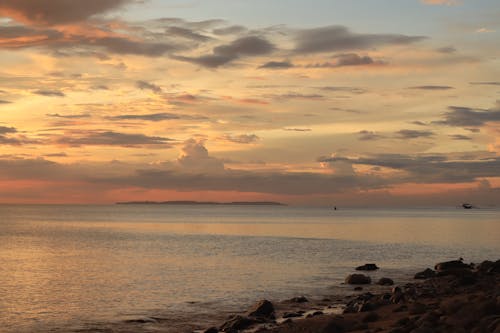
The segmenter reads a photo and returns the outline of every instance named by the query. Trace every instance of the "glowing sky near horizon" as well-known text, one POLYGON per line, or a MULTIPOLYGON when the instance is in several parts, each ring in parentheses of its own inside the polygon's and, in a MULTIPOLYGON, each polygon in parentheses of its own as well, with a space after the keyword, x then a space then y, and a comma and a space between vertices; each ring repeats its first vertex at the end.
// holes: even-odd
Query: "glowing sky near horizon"
POLYGON ((484 206, 500 203, 500 4, 495 0, 370 0, 366 1, 236 0, 183 1, 179 0, 36 0, 3 0, 0 7, 0 203, 108 203, 131 200, 275 200, 293 204, 382 205, 447 205, 470 201, 484 206))

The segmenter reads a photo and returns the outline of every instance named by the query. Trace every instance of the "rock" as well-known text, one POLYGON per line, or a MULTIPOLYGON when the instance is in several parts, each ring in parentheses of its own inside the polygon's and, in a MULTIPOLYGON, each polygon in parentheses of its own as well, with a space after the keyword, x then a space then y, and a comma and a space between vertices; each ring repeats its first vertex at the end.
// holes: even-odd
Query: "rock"
POLYGON ((415 274, 414 279, 426 279, 434 277, 436 274, 437 273, 433 270, 429 268, 428 268, 423 271, 419 272, 415 274))
POLYGON ((220 327, 220 331, 225 332, 231 333, 235 333, 239 331, 247 328, 252 325, 256 323, 257 322, 253 319, 239 315, 236 315, 227 321, 220 327))
POLYGON ((391 302, 396 304, 405 301, 405 296, 401 289, 402 288, 395 286, 392 290, 392 295, 390 299, 391 302))
POLYGON ((290 318, 301 317, 302 315, 302 314, 295 312, 285 312, 282 317, 282 318, 286 319, 284 318, 290 318))
POLYGON ((476 269, 477 269, 477 271, 484 273, 500 273, 500 260, 495 261, 497 262, 489 261, 487 260, 478 265, 476 269))
POLYGON ((217 328, 213 327, 209 328, 206 330, 202 332, 204 333, 217 333, 220 331, 217 328))
POLYGON ((317 316, 325 314, 321 311, 316 311, 312 313, 311 313, 306 316, 306 318, 311 318, 317 316))
POLYGON ((366 323, 367 322, 373 322, 377 321, 380 317, 376 312, 368 312, 362 319, 362 321, 366 323))
POLYGON ((298 296, 300 297, 295 297, 289 300, 289 302, 296 303, 302 303, 309 302, 307 298, 303 296, 298 296))
POLYGON ((350 275, 346 277, 345 282, 347 284, 356 284, 354 285, 361 284, 370 284, 371 282, 371 278, 368 276, 361 274, 350 274, 350 275))
POLYGON ((354 288, 354 291, 362 291, 363 289, 363 287, 358 286, 354 288))
POLYGON ((427 310, 427 306, 423 304, 418 302, 414 302, 409 305, 408 311, 410 315, 416 315, 425 313, 427 310))
POLYGON ((394 284, 394 281, 393 280, 389 278, 383 277, 384 278, 380 278, 377 283, 378 285, 389 286, 394 284))
POLYGON ((247 316, 249 317, 270 318, 274 318, 274 307, 272 303, 270 301, 266 300, 262 300, 257 303, 247 312, 247 316))
POLYGON ((361 266, 356 267, 356 270, 361 271, 369 271, 378 270, 379 268, 376 264, 372 263, 368 263, 361 266))
POLYGON ((471 266, 464 263, 463 264, 463 259, 459 259, 461 260, 455 260, 444 262, 439 263, 435 265, 434 269, 438 272, 448 271, 452 270, 463 269, 469 269, 472 267, 471 266))

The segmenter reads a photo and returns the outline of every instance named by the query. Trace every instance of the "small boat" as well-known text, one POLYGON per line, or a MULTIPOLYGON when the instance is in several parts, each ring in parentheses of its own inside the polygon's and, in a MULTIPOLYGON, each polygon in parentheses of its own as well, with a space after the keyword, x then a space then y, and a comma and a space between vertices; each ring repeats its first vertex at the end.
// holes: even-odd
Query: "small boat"
POLYGON ((464 209, 472 209, 473 207, 471 204, 467 203, 463 203, 462 206, 464 209))

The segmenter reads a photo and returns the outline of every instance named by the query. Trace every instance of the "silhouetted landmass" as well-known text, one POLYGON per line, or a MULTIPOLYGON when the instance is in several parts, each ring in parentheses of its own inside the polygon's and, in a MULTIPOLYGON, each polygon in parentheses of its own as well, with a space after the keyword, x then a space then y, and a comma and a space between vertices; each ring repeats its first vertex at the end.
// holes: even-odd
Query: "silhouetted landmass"
POLYGON ((126 205, 237 205, 260 206, 286 206, 286 204, 278 202, 264 201, 252 201, 230 202, 221 202, 199 201, 165 201, 161 202, 155 201, 131 201, 129 202, 118 202, 115 204, 126 205))

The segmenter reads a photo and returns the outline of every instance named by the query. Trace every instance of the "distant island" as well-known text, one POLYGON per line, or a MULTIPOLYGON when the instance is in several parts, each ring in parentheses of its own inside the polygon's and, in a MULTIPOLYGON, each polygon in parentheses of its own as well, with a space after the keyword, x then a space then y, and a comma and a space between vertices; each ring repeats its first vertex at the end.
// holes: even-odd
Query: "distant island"
POLYGON ((161 202, 155 201, 132 201, 128 202, 118 202, 115 204, 122 205, 237 205, 260 206, 286 206, 286 204, 278 202, 264 201, 243 201, 227 202, 193 201, 165 201, 161 202))

